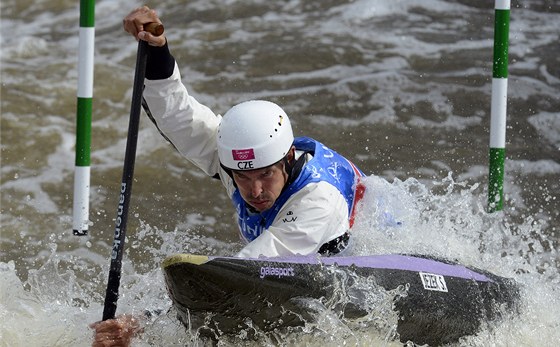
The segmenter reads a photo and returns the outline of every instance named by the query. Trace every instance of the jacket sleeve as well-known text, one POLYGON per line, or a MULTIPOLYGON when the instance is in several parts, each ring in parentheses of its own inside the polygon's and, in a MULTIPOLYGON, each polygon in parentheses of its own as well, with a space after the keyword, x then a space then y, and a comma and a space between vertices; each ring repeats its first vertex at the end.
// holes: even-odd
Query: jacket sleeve
POLYGON ((311 183, 295 194, 286 202, 278 214, 272 225, 253 241, 245 246, 236 256, 246 258, 256 258, 262 255, 268 257, 295 255, 306 255, 316 253, 322 245, 342 235, 349 229, 348 214, 348 206, 342 194, 333 186, 325 182, 311 183))
MULTIPOLYGON (((208 175, 213 176, 218 173, 220 168, 217 150, 216 134, 218 126, 221 120, 221 116, 215 114, 207 107, 201 104, 189 94, 185 86, 182 82, 179 70, 174 60, 167 60, 167 64, 173 64, 172 74, 166 78, 150 80, 146 79, 143 95, 149 108, 151 118, 160 132, 179 152, 183 156, 200 168, 208 175)), ((166 74, 152 72, 149 77, 161 77, 166 74)))

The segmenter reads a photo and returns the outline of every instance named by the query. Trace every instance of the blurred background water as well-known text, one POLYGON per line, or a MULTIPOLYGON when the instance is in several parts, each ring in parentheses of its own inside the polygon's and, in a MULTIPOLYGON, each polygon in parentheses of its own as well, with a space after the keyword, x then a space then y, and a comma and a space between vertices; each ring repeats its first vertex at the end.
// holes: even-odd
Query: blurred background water
MULTIPOLYGON (((406 224, 396 231, 375 224, 372 217, 380 212, 368 198, 355 231, 355 254, 415 252, 445 257, 516 279, 523 287, 523 314, 458 343, 463 346, 553 346, 560 338, 559 260, 560 160, 560 51, 558 26, 560 3, 546 0, 513 1, 511 11, 504 212, 486 214, 491 77, 494 15, 493 1, 419 1, 337 0, 319 1, 172 0, 145 3, 157 9, 165 25, 169 43, 191 94, 220 114, 239 101, 258 98, 269 99, 283 106, 292 119, 295 134, 315 137, 354 161, 370 176, 367 181, 369 191, 381 196, 406 224)), ((137 43, 121 29, 122 18, 141 3, 119 0, 99 0, 96 5, 95 77, 94 86, 90 234, 86 237, 72 236, 72 197, 74 162, 79 4, 68 0, 2 0, 1 7, 1 123, 0 345, 5 346, 85 346, 91 344, 91 332, 86 326, 101 316, 123 162, 137 43)), ((179 252, 230 256, 242 247, 233 218, 234 211, 222 187, 182 158, 161 137, 147 119, 142 116, 121 292, 118 312, 140 312, 145 309, 170 307, 158 265, 166 255, 179 252)), ((384 329, 363 330, 342 322, 320 322, 314 329, 248 342, 240 338, 220 341, 224 345, 352 345, 391 344, 384 329)), ((151 321, 136 345, 203 345, 192 332, 186 332, 170 313, 151 321)))

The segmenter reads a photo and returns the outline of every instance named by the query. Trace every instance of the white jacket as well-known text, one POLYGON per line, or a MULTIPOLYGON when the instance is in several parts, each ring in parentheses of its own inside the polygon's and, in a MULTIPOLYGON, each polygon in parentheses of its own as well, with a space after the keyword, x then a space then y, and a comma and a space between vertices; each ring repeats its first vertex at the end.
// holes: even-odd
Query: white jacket
MULTIPOLYGON (((300 254, 305 255, 316 253, 322 245, 344 234, 349 228, 348 204, 337 188, 325 182, 310 184, 295 194, 284 204, 271 226, 253 241, 247 244, 237 255, 238 257, 283 256, 300 254)), ((175 147, 179 153, 193 163, 210 176, 218 174, 230 197, 234 191, 233 180, 220 167, 218 156, 216 135, 221 116, 217 115, 190 95, 181 80, 179 69, 175 63, 173 74, 168 79, 145 80, 145 89, 143 95, 159 130, 175 147)))

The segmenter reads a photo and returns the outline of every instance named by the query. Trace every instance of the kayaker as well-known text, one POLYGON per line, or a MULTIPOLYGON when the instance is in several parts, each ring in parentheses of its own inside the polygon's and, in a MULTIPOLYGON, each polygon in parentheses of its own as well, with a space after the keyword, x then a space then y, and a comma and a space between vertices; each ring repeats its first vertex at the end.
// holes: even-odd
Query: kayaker
POLYGON ((363 192, 357 180, 363 173, 348 160, 319 142, 305 137, 294 137, 289 117, 281 107, 270 101, 258 100, 246 101, 234 106, 222 117, 217 115, 190 95, 182 82, 180 73, 174 58, 170 53, 165 35, 156 37, 142 30, 144 25, 151 22, 161 22, 155 11, 145 6, 132 11, 123 21, 124 29, 135 37, 149 43, 144 96, 150 111, 151 119, 165 138, 186 158, 200 168, 209 176, 221 180, 237 211, 239 228, 242 236, 248 243, 236 256, 243 257, 277 256, 318 253, 324 255, 337 254, 347 247, 355 204, 363 192))
MULTIPOLYGON (((154 36, 144 30, 144 24, 162 22, 154 10, 144 6, 132 11, 123 21, 123 29, 139 40, 143 40, 149 43, 144 96, 149 109, 148 115, 161 133, 183 156, 201 169, 210 177, 221 180, 234 204, 240 232, 247 245, 237 253, 238 257, 278 256, 319 254, 327 256, 340 254, 348 248, 356 204, 363 195, 364 190, 358 179, 364 174, 350 161, 316 140, 305 137, 294 137, 289 117, 279 105, 266 100, 249 100, 235 105, 221 117, 192 97, 182 82, 177 64, 170 52, 165 35, 154 36)), ((138 329, 137 321, 128 316, 93 324, 95 339, 93 346, 126 346, 138 329)))

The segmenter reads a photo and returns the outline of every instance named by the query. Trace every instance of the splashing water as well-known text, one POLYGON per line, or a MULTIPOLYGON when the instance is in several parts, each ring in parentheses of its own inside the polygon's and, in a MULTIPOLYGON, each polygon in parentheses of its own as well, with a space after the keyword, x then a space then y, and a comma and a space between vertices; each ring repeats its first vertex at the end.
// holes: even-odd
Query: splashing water
MULTIPOLYGON (((539 232, 542 225, 532 220, 514 226, 499 213, 487 215, 476 192, 478 187, 455 182, 451 175, 430 188, 414 179, 388 181, 372 176, 365 178, 366 192, 354 229, 353 255, 397 253, 418 253, 456 260, 465 265, 478 267, 516 280, 522 287, 521 315, 482 330, 477 336, 464 337, 459 344, 473 346, 502 345, 514 340, 519 345, 546 345, 560 338, 557 315, 560 310, 558 268, 550 265, 558 256, 553 248, 528 246, 544 238, 539 232)), ((68 264, 76 264, 76 255, 57 251, 56 243, 52 243, 50 256, 42 267, 30 270, 28 280, 22 283, 16 274, 13 262, 3 263, 0 268, 2 275, 0 317, 3 323, 0 332, 2 343, 7 346, 27 345, 41 345, 45 340, 51 346, 88 345, 91 338, 87 325, 99 319, 103 300, 102 289, 108 271, 104 266, 76 265, 74 273, 68 264), (84 273, 83 266, 91 268, 84 273)), ((146 320, 145 333, 135 341, 137 345, 203 345, 208 342, 200 338, 196 329, 185 330, 171 310, 159 264, 167 255, 179 252, 228 255, 234 252, 236 245, 229 245, 207 236, 202 236, 196 228, 167 232, 143 223, 139 231, 128 239, 131 249, 142 247, 145 260, 125 258, 118 311, 137 314, 147 311, 163 310, 163 314, 146 320)), ((367 316, 356 320, 343 319, 334 308, 343 303, 341 294, 330 302, 304 301, 315 317, 303 327, 270 334, 251 331, 258 341, 246 341, 247 331, 234 337, 222 337, 217 343, 222 346, 245 345, 289 345, 296 342, 312 345, 368 345, 372 340, 387 345, 394 343, 396 320, 390 304, 393 295, 406 295, 406 288, 399 288, 397 293, 373 290, 375 283, 359 282, 346 289, 342 279, 339 291, 346 293, 371 289, 365 300, 375 304, 367 316)))

